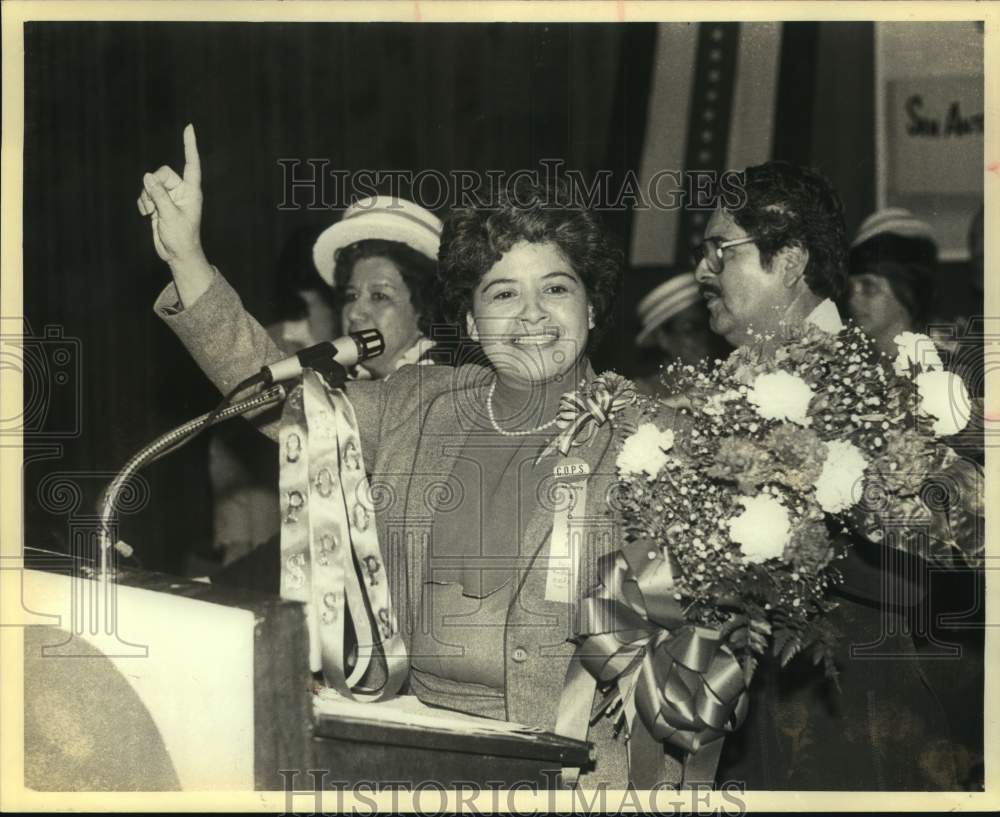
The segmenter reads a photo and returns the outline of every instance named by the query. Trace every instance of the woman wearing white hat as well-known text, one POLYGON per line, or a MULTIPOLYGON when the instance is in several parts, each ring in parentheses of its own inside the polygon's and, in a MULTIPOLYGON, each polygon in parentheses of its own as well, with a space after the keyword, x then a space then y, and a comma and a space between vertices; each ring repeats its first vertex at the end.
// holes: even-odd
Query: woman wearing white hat
POLYGON ((930 319, 935 297, 938 249, 931 226, 916 218, 909 210, 893 207, 878 211, 865 218, 851 244, 848 261, 850 274, 847 307, 849 315, 876 343, 878 349, 893 358, 897 352, 895 338, 905 332, 924 332, 930 319))
POLYGON ((370 328, 379 329, 385 341, 385 353, 356 369, 355 377, 380 379, 388 376, 407 363, 432 363, 428 352, 436 344, 427 337, 436 316, 436 305, 432 297, 442 223, 431 212, 409 201, 389 196, 374 196, 359 201, 345 211, 341 220, 326 229, 318 238, 312 251, 316 268, 327 283, 335 288, 342 303, 342 328, 345 333, 370 328))

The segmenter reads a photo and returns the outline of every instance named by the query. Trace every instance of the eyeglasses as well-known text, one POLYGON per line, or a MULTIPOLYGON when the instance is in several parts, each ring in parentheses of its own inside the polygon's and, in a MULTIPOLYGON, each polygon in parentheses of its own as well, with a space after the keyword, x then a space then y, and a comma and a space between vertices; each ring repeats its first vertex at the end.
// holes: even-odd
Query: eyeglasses
POLYGON ((729 248, 753 242, 756 237, 750 236, 721 241, 717 238, 705 238, 695 252, 695 259, 698 264, 703 260, 708 268, 713 274, 718 275, 723 272, 725 263, 723 251, 729 248))

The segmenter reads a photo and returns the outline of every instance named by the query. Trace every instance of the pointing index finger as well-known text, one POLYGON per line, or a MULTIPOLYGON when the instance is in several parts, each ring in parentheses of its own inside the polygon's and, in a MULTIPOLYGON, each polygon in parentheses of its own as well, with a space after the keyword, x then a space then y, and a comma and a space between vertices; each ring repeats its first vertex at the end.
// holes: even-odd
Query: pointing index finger
POLYGON ((185 159, 185 164, 183 172, 184 181, 200 186, 201 174, 200 158, 198 150, 194 128, 192 124, 188 124, 184 129, 183 136, 185 159))

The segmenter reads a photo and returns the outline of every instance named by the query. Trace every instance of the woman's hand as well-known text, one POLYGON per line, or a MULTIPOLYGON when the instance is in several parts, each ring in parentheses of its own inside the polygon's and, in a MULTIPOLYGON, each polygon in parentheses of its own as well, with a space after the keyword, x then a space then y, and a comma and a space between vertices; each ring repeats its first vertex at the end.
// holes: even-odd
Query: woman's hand
POLYGON ((193 125, 187 124, 183 133, 185 160, 182 177, 168 166, 162 166, 153 173, 147 173, 143 178, 143 189, 137 202, 140 213, 151 218, 153 241, 158 256, 170 265, 181 301, 186 306, 190 306, 210 285, 214 273, 201 248, 200 231, 202 208, 201 175, 200 159, 193 125))

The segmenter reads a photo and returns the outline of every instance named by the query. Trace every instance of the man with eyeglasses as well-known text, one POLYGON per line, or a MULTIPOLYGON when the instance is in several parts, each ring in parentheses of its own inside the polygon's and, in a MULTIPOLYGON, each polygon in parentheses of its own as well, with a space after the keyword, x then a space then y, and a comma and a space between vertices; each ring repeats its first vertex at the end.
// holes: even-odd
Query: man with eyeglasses
MULTIPOLYGON (((958 788, 949 729, 943 708, 926 684, 909 631, 900 632, 898 599, 913 605, 923 593, 916 558, 894 553, 854 536, 846 558, 836 563, 845 580, 832 591, 838 605, 829 619, 842 635, 838 652, 839 688, 824 679, 807 658, 794 659, 784 670, 772 656, 764 656, 753 683, 748 718, 742 729, 727 738, 715 782, 740 781, 749 789, 787 789, 923 790, 958 788), (878 658, 853 654, 851 647, 878 644, 878 658)), ((741 173, 745 197, 743 207, 716 210, 707 225, 695 276, 710 313, 710 328, 738 348, 757 336, 780 335, 781 325, 810 321, 834 333, 843 327, 835 302, 847 286, 847 241, 841 202, 830 183, 817 172, 782 162, 768 162, 741 173)))
POLYGON ((833 302, 846 288, 846 235, 841 202, 829 182, 815 171, 775 161, 747 169, 742 175, 745 205, 735 210, 717 209, 709 220, 701 248, 701 260, 694 275, 709 309, 711 329, 736 347, 748 342, 752 334, 775 334, 783 323, 796 323, 810 318, 833 317, 833 302))

